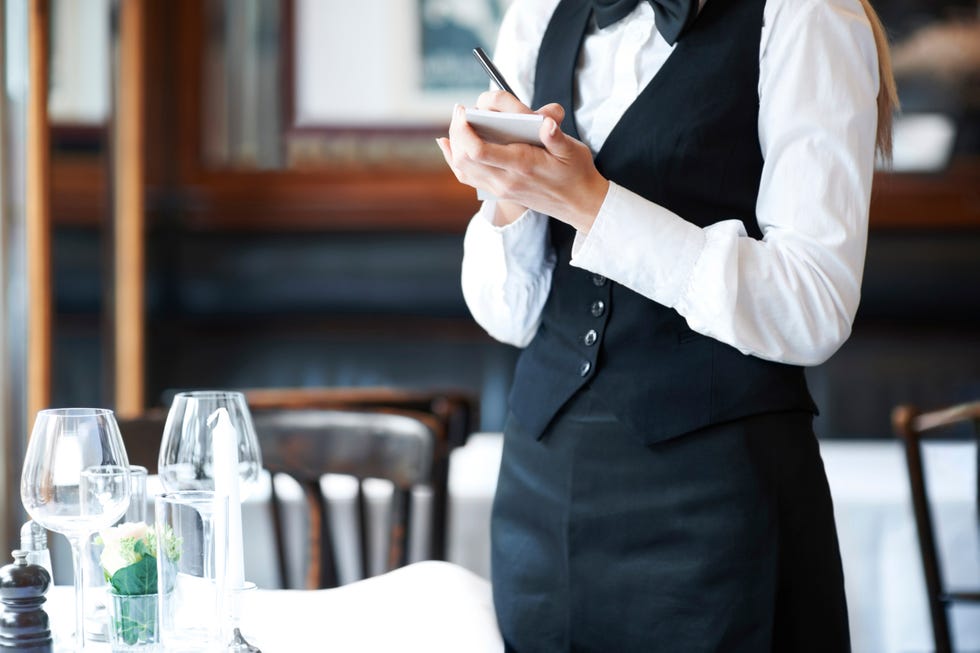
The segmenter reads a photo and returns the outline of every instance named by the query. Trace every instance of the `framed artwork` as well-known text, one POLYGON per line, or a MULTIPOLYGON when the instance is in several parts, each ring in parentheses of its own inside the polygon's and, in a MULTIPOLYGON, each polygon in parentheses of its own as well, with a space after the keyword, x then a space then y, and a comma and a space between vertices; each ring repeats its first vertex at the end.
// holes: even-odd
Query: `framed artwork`
POLYGON ((446 124, 455 102, 470 103, 489 84, 470 51, 477 46, 492 50, 499 24, 509 0, 375 0, 369 3, 353 3, 340 0, 294 0, 293 25, 293 114, 291 124, 297 128, 412 128, 446 124))
POLYGON ((98 127, 108 122, 110 111, 110 13, 109 0, 89 0, 85 3, 69 0, 51 0, 51 47, 49 93, 49 116, 53 124, 98 127))

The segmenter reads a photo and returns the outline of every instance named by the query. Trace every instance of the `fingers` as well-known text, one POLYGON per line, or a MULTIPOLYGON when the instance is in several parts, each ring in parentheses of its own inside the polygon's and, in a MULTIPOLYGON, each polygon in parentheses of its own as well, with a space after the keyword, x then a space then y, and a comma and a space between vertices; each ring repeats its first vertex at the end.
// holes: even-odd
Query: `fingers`
POLYGON ((546 117, 543 122, 539 131, 539 136, 543 144, 549 153, 560 159, 565 160, 569 159, 572 155, 577 141, 563 133, 560 129, 559 123, 550 117, 546 117))
POLYGON ((458 106, 454 109, 449 129, 449 137, 435 139, 444 158, 457 179, 461 183, 478 188, 491 189, 497 182, 500 176, 505 174, 500 168, 499 161, 504 160, 496 150, 505 147, 482 141, 465 119, 465 108, 458 106))
POLYGON ((558 104, 544 108, 548 116, 543 121, 540 134, 544 148, 530 145, 518 144, 501 145, 485 141, 479 137, 466 120, 465 108, 458 106, 454 109, 449 129, 449 137, 436 139, 444 158, 458 180, 462 183, 487 190, 502 199, 522 197, 539 178, 541 173, 548 169, 559 170, 552 165, 574 158, 576 141, 563 134, 553 116, 560 118, 563 112, 558 104))
POLYGON ((476 108, 484 110, 488 110, 518 113, 532 113, 529 107, 518 100, 515 96, 501 90, 494 90, 482 93, 477 100, 476 108))
POLYGON ((460 173, 454 164, 450 141, 448 138, 442 137, 435 140, 446 162, 459 181, 463 181, 460 178, 460 173))
POLYGON ((466 120, 465 108, 460 105, 456 107, 450 124, 449 137, 454 164, 458 168, 462 169, 470 162, 475 162, 485 165, 501 167, 508 158, 504 151, 507 146, 491 143, 483 140, 472 128, 466 120))
POLYGON ((551 118, 559 125, 561 125, 564 119, 565 111, 561 104, 555 103, 551 103, 541 107, 534 112, 551 118))
POLYGON ((454 109, 449 131, 449 139, 452 145, 451 150, 453 154, 453 160, 458 168, 461 164, 460 157, 464 156, 478 160, 486 143, 478 136, 466 120, 465 109, 462 105, 457 105, 454 109))

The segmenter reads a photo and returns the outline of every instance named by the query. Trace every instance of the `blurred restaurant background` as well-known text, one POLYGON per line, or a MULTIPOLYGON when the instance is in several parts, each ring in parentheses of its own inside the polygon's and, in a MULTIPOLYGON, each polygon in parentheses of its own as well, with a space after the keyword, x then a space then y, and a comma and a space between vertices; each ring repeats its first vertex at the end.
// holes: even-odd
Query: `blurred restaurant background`
MULTIPOLYGON (((3 295, 0 401, 4 458, 0 476, 3 551, 13 548, 24 516, 18 498, 20 466, 34 413, 47 406, 103 406, 129 418, 167 404, 174 391, 201 388, 436 388, 468 393, 479 403, 478 432, 501 431, 516 349, 494 342, 470 319, 459 286, 462 233, 477 204, 473 191, 456 183, 432 140, 445 132, 453 103, 471 104, 487 83, 469 50, 479 44, 491 51, 506 0, 4 0, 2 38, 0 291, 3 295)), ((891 410, 903 402, 934 409, 980 398, 980 8, 975 0, 875 0, 892 43, 902 111, 896 122, 895 162, 876 173, 862 302, 851 338, 829 362, 807 371, 821 413, 815 426, 824 441, 892 441, 891 410)), ((964 426, 949 433, 952 438, 971 437, 964 426)), ((862 470, 873 486, 878 469, 862 470)), ((913 557, 908 573, 920 573, 913 557)))

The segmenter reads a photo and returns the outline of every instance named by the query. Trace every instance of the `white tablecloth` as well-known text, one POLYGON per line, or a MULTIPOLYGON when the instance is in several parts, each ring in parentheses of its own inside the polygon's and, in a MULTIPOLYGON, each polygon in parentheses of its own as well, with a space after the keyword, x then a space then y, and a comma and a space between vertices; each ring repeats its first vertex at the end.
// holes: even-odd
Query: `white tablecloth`
MULTIPOLYGON (((846 583, 853 649, 857 653, 901 653, 932 650, 931 632, 904 455, 898 441, 822 441, 821 450, 834 501, 846 583)), ((980 538, 974 493, 977 486, 975 445, 964 442, 927 444, 925 456, 927 479, 938 526, 946 579, 962 587, 980 587, 980 538)), ((491 500, 501 453, 500 434, 477 434, 462 448, 454 452, 451 465, 449 559, 486 577, 489 572, 488 530, 491 500)), ((954 633, 959 650, 980 650, 980 608, 954 609, 954 633)))
MULTIPOLYGON (((243 630, 248 640, 266 653, 292 653, 300 651, 439 653, 500 653, 503 649, 493 613, 489 582, 451 563, 429 561, 417 563, 386 574, 331 590, 306 591, 292 590, 259 590, 247 593, 242 612, 243 630)), ((59 586, 49 591, 47 609, 58 642, 63 643, 73 630, 73 593, 71 587, 59 586)), ((107 645, 90 643, 85 650, 100 653, 110 650, 107 645)))
MULTIPOLYGON (((854 653, 902 653, 931 650, 931 632, 903 453, 897 441, 825 441, 820 444, 834 501, 845 576, 854 653)), ((927 481, 934 504, 934 518, 939 522, 938 539, 942 550, 946 580, 963 587, 980 587, 980 538, 974 493, 977 486, 975 445, 963 442, 929 444, 926 450, 927 481)), ((501 454, 500 434, 474 434, 465 446, 453 452, 450 467, 450 497, 447 552, 449 560, 483 577, 489 578, 489 527, 491 506, 501 454)), ((265 501, 269 494, 269 478, 265 476, 255 496, 246 503, 243 513, 247 578, 262 588, 278 587, 270 514, 265 501)), ((332 476, 324 481, 324 491, 336 501, 331 514, 338 533, 350 532, 355 516, 352 480, 332 476)), ((953 628, 959 649, 980 650, 980 608, 966 607, 953 610, 953 628)), ((277 479, 277 488, 289 504, 286 511, 287 529, 301 533, 304 506, 297 486, 286 479, 277 479)), ((337 543, 349 569, 357 568, 357 552, 352 538, 337 543)), ((369 503, 380 509, 386 491, 381 486, 369 488, 369 503)), ((67 574, 59 574, 59 582, 70 583, 70 560, 64 552, 55 559, 67 574)), ((300 561, 305 540, 300 535, 290 540, 293 558, 300 561)), ((376 528, 383 527, 383 509, 371 512, 376 528)), ((375 561, 384 558, 380 548, 374 554, 375 561)), ((297 566, 292 577, 303 578, 297 566)), ((419 551, 418 540, 412 550, 419 551)))

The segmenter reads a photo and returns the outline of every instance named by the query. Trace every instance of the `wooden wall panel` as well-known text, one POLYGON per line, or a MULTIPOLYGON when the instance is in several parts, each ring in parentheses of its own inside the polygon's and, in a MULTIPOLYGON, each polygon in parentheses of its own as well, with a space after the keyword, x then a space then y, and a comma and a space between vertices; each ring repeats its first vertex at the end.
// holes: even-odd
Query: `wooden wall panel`
POLYGON ((27 414, 31 420, 38 410, 48 407, 51 399, 52 301, 50 192, 50 139, 47 106, 48 102, 49 36, 50 8, 48 0, 31 0, 29 4, 28 34, 29 52, 29 85, 26 150, 26 208, 27 214, 26 237, 27 250, 28 328, 27 414))
POLYGON ((115 411, 123 418, 136 417, 144 411, 144 322, 145 253, 144 236, 144 99, 145 31, 144 0, 122 0, 119 7, 118 77, 116 94, 113 171, 114 209, 113 213, 114 369, 115 411))

